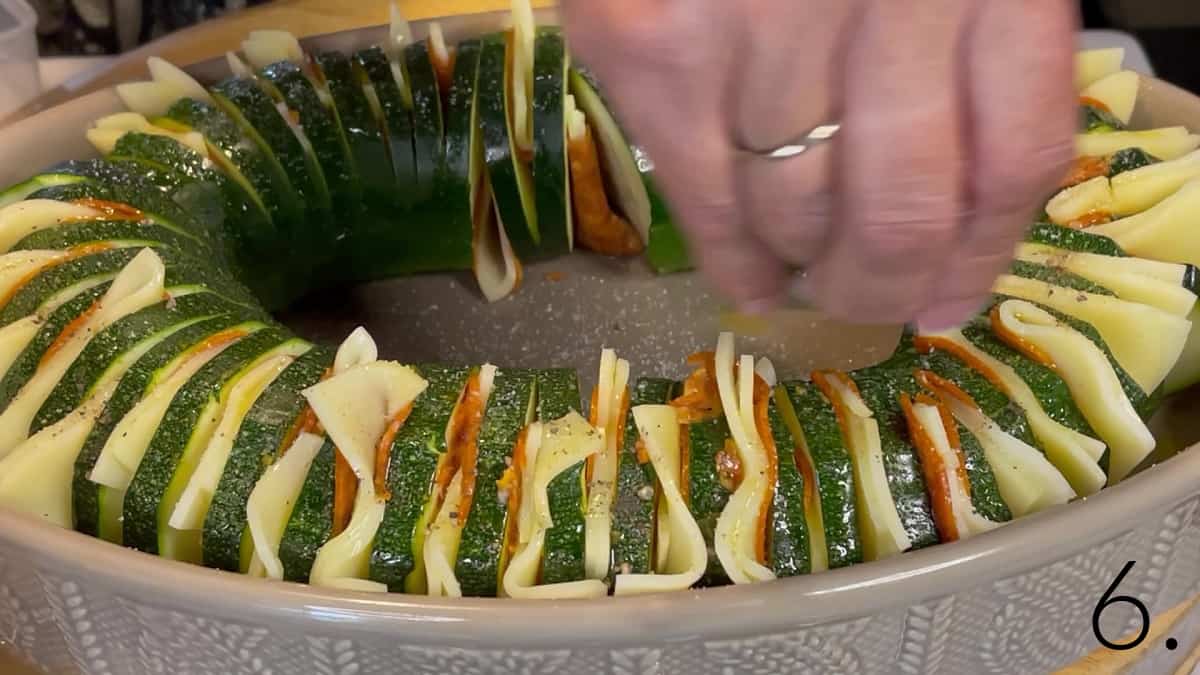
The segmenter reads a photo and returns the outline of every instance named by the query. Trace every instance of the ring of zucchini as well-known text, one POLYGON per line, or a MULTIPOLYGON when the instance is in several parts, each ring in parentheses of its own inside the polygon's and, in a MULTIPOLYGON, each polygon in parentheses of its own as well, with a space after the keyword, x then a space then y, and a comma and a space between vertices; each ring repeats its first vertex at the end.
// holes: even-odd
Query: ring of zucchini
POLYGON ((298 339, 268 315, 321 283, 470 268, 487 300, 503 299, 521 283, 521 261, 568 253, 576 244, 610 256, 642 253, 662 273, 688 268, 686 249, 653 185, 651 161, 627 141, 588 73, 572 67, 559 29, 534 25, 527 3, 517 2, 512 30, 447 46, 436 24, 420 42, 397 15, 387 44, 354 53, 307 53, 291 34, 255 32, 229 60, 233 77, 207 88, 165 61, 150 60, 151 80, 117 88, 130 111, 99 120, 86 134, 105 159, 66 162, 0 193, 0 505, 145 552, 235 572, 350 590, 527 598, 575 598, 642 593, 813 573, 980 534, 1019 517, 1095 493, 1138 470, 1156 447, 1145 423, 1163 395, 1200 380, 1200 340, 1193 338, 1200 242, 1191 225, 1200 212, 1200 138, 1181 128, 1127 131, 1139 84, 1112 49, 1081 53, 1079 161, 1022 244, 986 312, 942 334, 906 334, 889 360, 854 372, 819 371, 802 380, 779 381, 770 362, 736 354, 732 334, 688 360, 693 372, 684 381, 638 376, 610 349, 601 354, 598 383, 585 407, 575 371, 403 364, 381 359, 369 334, 358 328, 335 350, 298 339))

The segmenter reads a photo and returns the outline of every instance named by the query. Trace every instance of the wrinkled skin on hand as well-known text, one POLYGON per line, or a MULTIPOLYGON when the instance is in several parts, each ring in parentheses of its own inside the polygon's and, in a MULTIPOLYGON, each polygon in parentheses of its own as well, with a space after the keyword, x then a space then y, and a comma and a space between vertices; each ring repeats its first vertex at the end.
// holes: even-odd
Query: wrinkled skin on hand
POLYGON ((791 290, 792 269, 808 270, 801 293, 829 313, 850 320, 875 323, 913 321, 924 329, 943 329, 971 316, 986 300, 992 281, 1009 265, 1014 245, 1042 201, 1053 191, 1071 159, 1077 100, 1073 85, 1075 2, 1064 0, 564 0, 562 13, 575 54, 597 74, 630 132, 655 160, 661 185, 688 236, 698 264, 711 281, 745 311, 767 310, 791 290), (771 150, 833 120, 842 123, 836 138, 792 159, 770 160, 747 150, 771 150))

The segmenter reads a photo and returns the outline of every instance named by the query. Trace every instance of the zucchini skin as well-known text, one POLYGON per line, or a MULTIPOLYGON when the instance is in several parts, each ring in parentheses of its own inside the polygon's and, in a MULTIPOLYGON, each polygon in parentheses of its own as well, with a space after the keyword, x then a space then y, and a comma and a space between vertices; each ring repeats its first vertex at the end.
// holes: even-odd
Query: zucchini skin
MULTIPOLYGON (((290 109, 296 113, 306 136, 311 144, 332 201, 331 206, 338 218, 355 218, 362 206, 362 185, 353 163, 349 145, 338 120, 336 108, 325 105, 308 77, 300 66, 287 60, 266 66, 260 73, 260 77, 274 87, 290 109)), ((335 228, 335 237, 344 233, 335 228)))
POLYGON ((768 419, 771 435, 777 455, 777 476, 773 494, 771 513, 767 535, 767 553, 770 567, 777 577, 795 576, 810 573, 812 568, 810 536, 805 511, 805 480, 797 466, 794 452, 795 442, 780 415, 773 399, 768 406, 768 419))
POLYGON ((331 538, 333 523, 332 507, 333 503, 335 454, 336 450, 331 440, 327 438, 314 458, 281 539, 279 551, 279 556, 283 566, 285 580, 304 583, 308 581, 318 550, 331 538))
POLYGON ((232 313, 206 320, 183 329, 154 347, 126 372, 98 418, 76 459, 72 487, 72 497, 76 531, 99 537, 100 507, 99 500, 100 486, 88 478, 111 433, 124 416, 142 399, 155 376, 189 348, 221 330, 242 322, 244 318, 232 313))
MULTIPOLYGON (((633 416, 629 414, 626 420, 613 508, 613 535, 611 539, 614 573, 646 574, 653 572, 655 544, 657 475, 651 462, 640 463, 636 450, 639 434, 633 416), (645 498, 648 490, 651 494, 650 499, 645 498)), ((639 378, 630 393, 630 410, 642 404, 661 404, 669 402, 676 387, 675 381, 661 378, 639 378)))
POLYGON ((57 422, 83 402, 87 394, 111 364, 128 350, 150 337, 172 328, 179 330, 188 324, 234 312, 236 307, 223 298, 210 292, 197 292, 150 306, 120 319, 96 335, 68 368, 39 410, 32 423, 31 434, 57 422))
MULTIPOLYGON (((585 515, 586 509, 585 470, 586 462, 579 462, 557 476, 548 483, 547 492, 553 525, 546 533, 542 560, 541 583, 551 584, 585 579, 585 515)), ((546 369, 537 372, 537 420, 546 423, 559 419, 573 410, 578 412, 582 407, 577 374, 573 369, 546 369)))
POLYGON ((1111 256, 1125 256, 1126 254, 1116 242, 1108 237, 1047 222, 1039 222, 1034 224, 1026 234, 1025 241, 1053 246, 1067 250, 1111 256))
POLYGON ((912 374, 915 354, 903 349, 881 364, 849 373, 861 392, 864 403, 873 413, 878 423, 884 467, 893 501, 902 524, 911 541, 913 550, 940 543, 918 457, 908 435, 907 425, 899 406, 900 394, 917 392, 917 385, 912 374))
POLYGON ((243 569, 243 544, 247 521, 247 502, 257 481, 273 461, 286 450, 283 444, 307 405, 301 391, 317 383, 333 361, 333 351, 325 347, 315 346, 288 366, 263 392, 248 411, 240 427, 212 499, 203 527, 202 542, 203 562, 205 566, 236 572, 243 569))
MULTIPOLYGON (((418 178, 413 143, 413 118, 404 96, 393 74, 390 59, 381 46, 374 46, 356 52, 353 57, 355 77, 363 83, 371 85, 379 102, 382 119, 377 121, 381 141, 386 148, 393 183, 387 194, 391 194, 391 204, 409 209, 418 202, 417 187, 418 178)), ((368 114, 372 115, 368 99, 364 97, 364 103, 368 103, 368 114)))
POLYGON ((485 157, 497 212, 514 250, 521 260, 534 259, 538 253, 538 240, 535 223, 528 222, 525 208, 522 202, 517 163, 521 161, 514 154, 508 119, 508 99, 506 82, 508 45, 504 35, 491 35, 483 38, 479 61, 478 90, 479 123, 482 131, 485 157))
POLYGON ((440 456, 446 452, 446 431, 455 404, 470 373, 469 369, 436 365, 422 365, 415 368, 430 384, 417 402, 407 422, 396 434, 390 452, 388 478, 389 497, 372 551, 369 572, 369 579, 386 584, 392 592, 419 592, 425 583, 424 579, 409 579, 416 569, 422 567, 419 542, 423 540, 423 523, 432 493, 433 482, 440 456))
POLYGON ((688 505, 704 538, 709 552, 707 569, 699 583, 703 586, 723 585, 730 582, 716 554, 715 545, 715 530, 718 519, 732 492, 721 484, 717 469, 717 454, 722 451, 730 435, 725 418, 719 417, 689 424, 687 430, 688 456, 685 464, 688 505))
POLYGON ((412 134, 418 203, 428 202, 435 194, 438 178, 445 160, 443 112, 441 106, 441 96, 431 60, 427 41, 420 41, 406 47, 402 55, 410 88, 413 105, 411 110, 412 134))
POLYGON ((462 531, 455 571, 464 596, 493 597, 497 592, 506 519, 506 505, 501 502, 497 483, 507 467, 520 434, 529 421, 536 390, 536 373, 526 370, 503 369, 497 372, 479 433, 474 496, 462 531))
POLYGON ((1010 267, 1010 273, 1017 276, 1033 279, 1077 291, 1101 295, 1113 296, 1112 291, 1098 284, 1065 269, 1049 264, 1034 263, 1020 260, 1015 260, 1010 267))
POLYGON ((289 339, 285 330, 267 327, 243 338, 223 351, 206 364, 178 391, 170 404, 141 461, 126 492, 123 508, 124 545, 152 554, 159 554, 159 510, 201 414, 208 403, 218 397, 226 383, 257 357, 289 339))
POLYGON ((1109 177, 1162 161, 1138 147, 1132 147, 1123 149, 1115 153, 1108 158, 1109 172, 1109 177))
POLYGON ((57 293, 86 280, 110 280, 139 253, 139 248, 129 247, 109 250, 86 256, 47 269, 20 287, 7 303, 0 307, 0 326, 5 326, 35 313, 41 305, 57 293))
POLYGON ((815 386, 805 381, 795 381, 782 384, 803 428, 804 441, 813 465, 821 505, 822 521, 830 570, 862 562, 864 554, 862 540, 858 529, 856 491, 852 462, 831 404, 815 386))
POLYGON ((568 60, 565 41, 560 29, 556 27, 542 27, 537 29, 534 46, 532 116, 534 151, 532 166, 540 240, 539 247, 543 255, 558 255, 569 252, 572 247, 572 226, 570 197, 567 187, 569 168, 567 156, 564 105, 567 88, 567 68, 568 60))
POLYGON ((68 325, 101 298, 111 284, 107 282, 87 290, 65 303, 50 314, 31 340, 18 356, 0 380, 0 410, 7 408, 17 396, 23 386, 33 377, 44 354, 68 325))

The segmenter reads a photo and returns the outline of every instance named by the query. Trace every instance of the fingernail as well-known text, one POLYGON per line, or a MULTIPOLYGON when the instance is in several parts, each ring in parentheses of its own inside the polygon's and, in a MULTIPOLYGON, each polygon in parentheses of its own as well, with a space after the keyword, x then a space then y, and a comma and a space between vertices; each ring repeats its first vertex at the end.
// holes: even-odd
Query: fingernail
POLYGON ((919 333, 931 333, 943 331, 959 326, 979 311, 982 303, 974 300, 958 301, 936 305, 925 310, 919 314, 915 323, 919 333))

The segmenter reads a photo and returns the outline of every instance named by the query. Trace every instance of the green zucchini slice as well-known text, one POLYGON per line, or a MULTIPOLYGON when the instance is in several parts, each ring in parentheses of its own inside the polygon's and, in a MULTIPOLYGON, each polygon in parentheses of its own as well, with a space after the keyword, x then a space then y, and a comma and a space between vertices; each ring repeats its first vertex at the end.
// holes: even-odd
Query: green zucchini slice
POLYGON ((536 384, 535 373, 531 371, 503 369, 497 371, 477 442, 478 449, 474 494, 462 531, 455 568, 455 572, 464 596, 494 597, 499 586, 506 520, 506 504, 502 502, 497 484, 505 472, 522 430, 532 421, 535 409, 536 384))
MULTIPOLYGON (((651 461, 642 462, 637 449, 639 434, 633 417, 630 413, 626 419, 613 508, 613 535, 611 541, 614 571, 621 574, 648 574, 655 571, 655 539, 657 520, 657 478, 651 461)), ((630 394, 629 409, 646 404, 663 404, 669 402, 676 387, 674 380, 653 378, 639 378, 630 394)))
POLYGON ((318 551, 332 536, 333 524, 334 470, 336 449, 327 437, 312 462, 281 539, 278 555, 282 563, 285 581, 307 582, 318 551))
MULTIPOLYGON (((553 524, 545 536, 540 584, 552 584, 585 579, 585 531, 584 516, 587 508, 585 462, 579 462, 555 477, 546 487, 553 524)), ((537 420, 546 423, 553 422, 573 411, 579 412, 581 404, 577 373, 571 369, 547 369, 537 371, 537 420)))
POLYGON ((417 188, 416 196, 419 203, 427 202, 434 197, 439 176, 443 169, 445 158, 443 113, 437 79, 431 60, 427 40, 408 45, 403 52, 404 69, 410 89, 412 132, 417 188))
POLYGON ((202 451, 219 418, 223 394, 261 357, 287 343, 286 332, 268 328, 241 339, 209 361, 176 393, 162 418, 126 491, 123 508, 123 525, 124 544, 142 551, 174 559, 197 562, 201 559, 200 542, 173 536, 167 521, 199 458, 198 454, 202 451))
POLYGON ((429 383, 425 393, 418 399, 408 420, 395 436, 390 453, 388 480, 390 498, 377 534, 370 565, 370 579, 385 584, 392 592, 424 593, 426 585, 423 557, 423 546, 425 529, 433 517, 432 487, 440 457, 447 451, 446 433, 454 407, 469 376, 469 369, 434 365, 417 366, 418 371, 429 383))
POLYGON ((393 62, 382 47, 374 46, 355 53, 354 60, 365 98, 381 131, 381 138, 387 148, 393 184, 389 191, 393 196, 392 203, 408 209, 419 203, 418 175, 414 152, 413 112, 408 102, 412 95, 405 90, 408 86, 408 79, 404 72, 402 62, 393 62))
POLYGON ((771 569, 776 577, 795 576, 812 572, 812 546, 806 511, 806 488, 815 493, 815 486, 808 488, 804 475, 798 467, 794 452, 795 442, 788 428, 778 402, 772 397, 768 404, 767 412, 771 444, 767 446, 769 452, 772 447, 776 453, 777 472, 767 536, 767 558, 771 569))
POLYGON ((706 586, 719 585, 729 582, 715 551, 715 532, 718 519, 733 491, 732 484, 721 476, 718 466, 731 435, 723 415, 715 418, 691 423, 687 427, 686 453, 683 465, 688 505, 704 537, 709 553, 708 567, 699 584, 706 586))
POLYGON ((492 35, 483 39, 479 61, 478 92, 479 121, 482 132, 486 163, 498 215, 511 244, 519 257, 523 260, 537 257, 540 238, 531 170, 529 164, 519 155, 513 135, 508 85, 511 78, 511 59, 508 53, 510 40, 504 35, 492 35))
POLYGON ((319 381, 334 360, 332 350, 315 347, 298 358, 269 385, 247 413, 239 429, 215 492, 203 527, 202 546, 203 563, 207 566, 230 571, 246 571, 251 551, 246 534, 247 502, 256 483, 270 463, 286 450, 285 444, 308 403, 299 392, 319 381))
POLYGON ((538 218, 539 248, 546 255, 558 255, 569 252, 574 246, 573 215, 570 188, 569 164, 566 141, 565 98, 567 94, 567 73, 569 61, 564 37, 557 27, 542 27, 537 29, 534 46, 532 118, 534 150, 532 169, 538 218))

